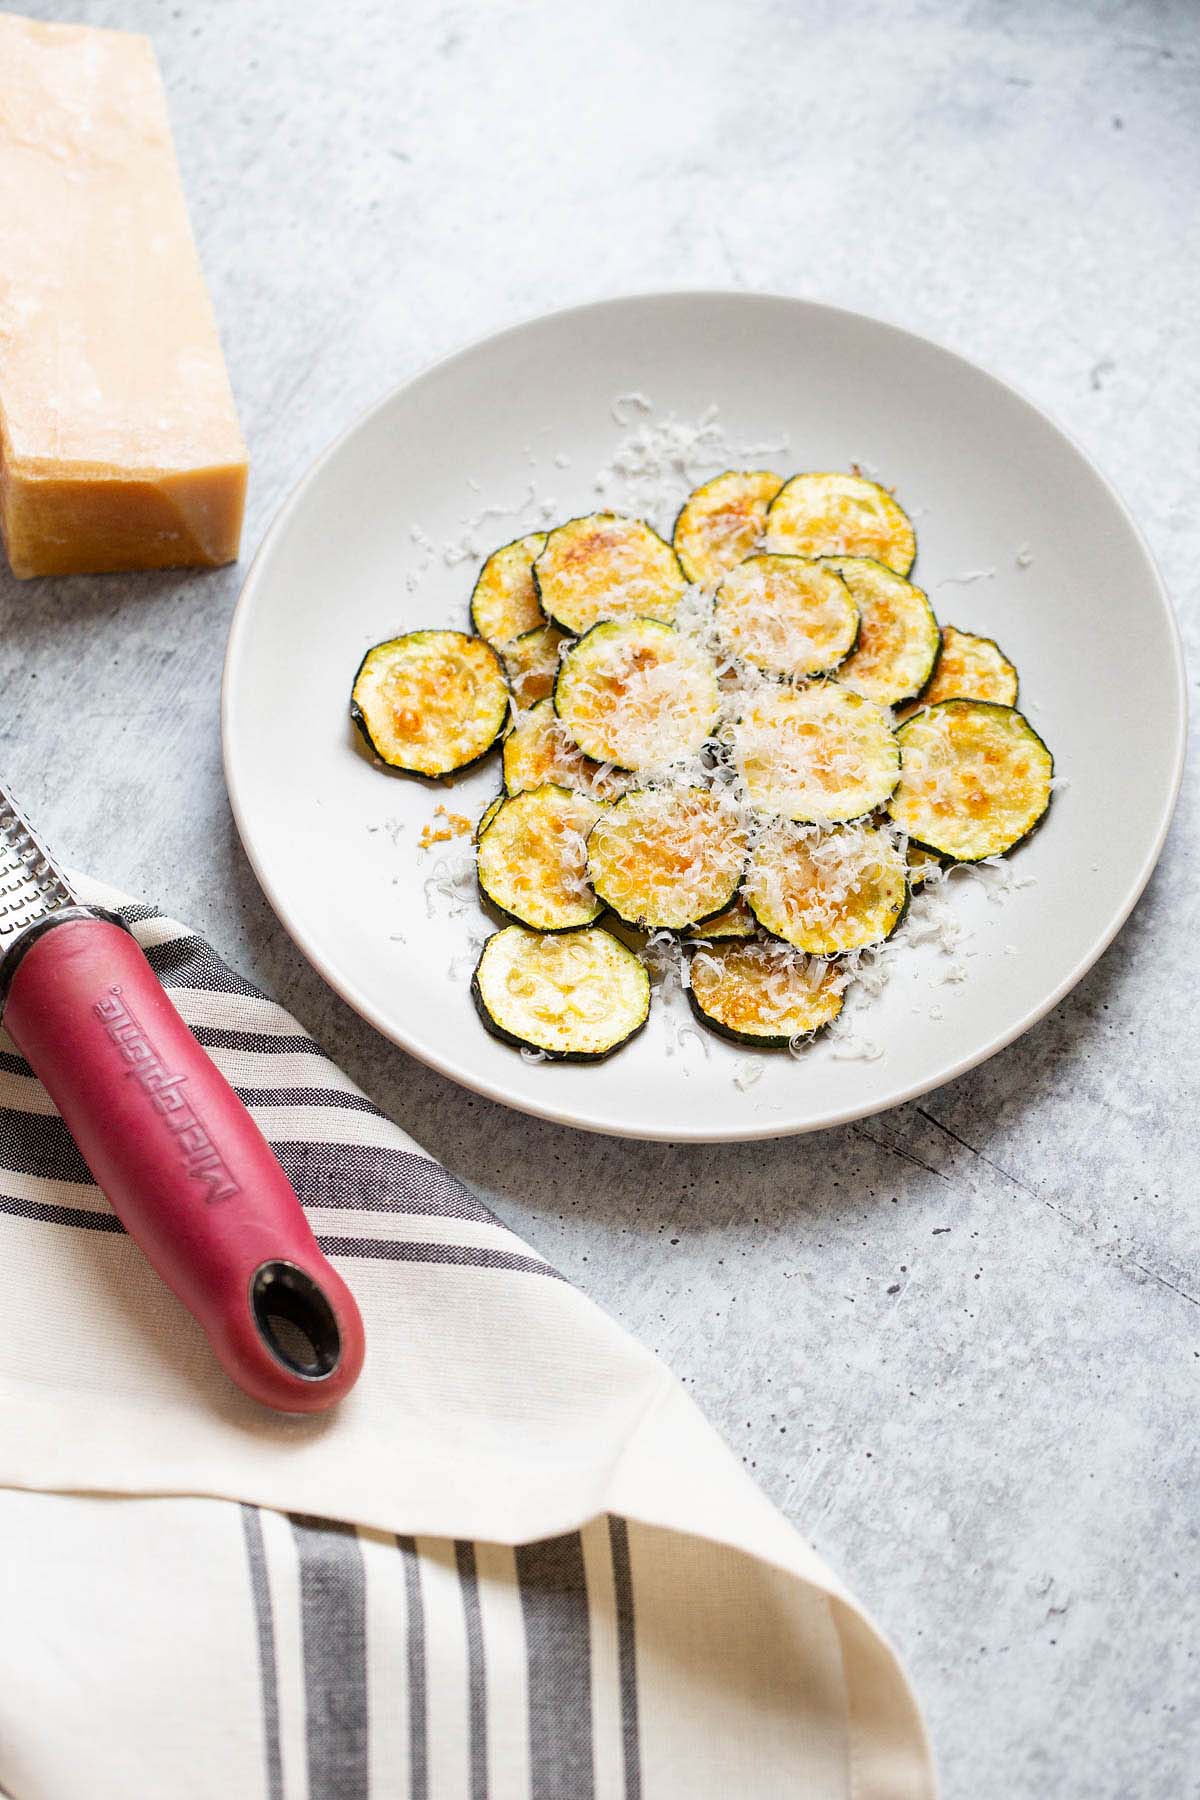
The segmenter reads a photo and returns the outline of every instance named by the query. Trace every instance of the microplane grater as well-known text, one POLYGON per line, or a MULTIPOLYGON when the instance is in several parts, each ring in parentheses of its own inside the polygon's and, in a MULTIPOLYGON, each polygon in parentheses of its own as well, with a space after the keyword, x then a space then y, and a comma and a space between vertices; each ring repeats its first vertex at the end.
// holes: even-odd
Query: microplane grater
POLYGON ((319 1246, 290 1181, 249 1112, 182 1018, 123 918, 102 908, 83 904, 11 795, 0 785, 0 1016, 14 1044, 45 1089, 125 1230, 200 1323, 228 1374, 255 1400, 286 1412, 315 1412, 336 1403, 357 1378, 364 1355, 362 1322, 354 1298, 319 1246))
POLYGON ((20 933, 60 910, 76 906, 78 901, 64 876, 8 790, 0 784, 0 955, 5 952, 20 933))

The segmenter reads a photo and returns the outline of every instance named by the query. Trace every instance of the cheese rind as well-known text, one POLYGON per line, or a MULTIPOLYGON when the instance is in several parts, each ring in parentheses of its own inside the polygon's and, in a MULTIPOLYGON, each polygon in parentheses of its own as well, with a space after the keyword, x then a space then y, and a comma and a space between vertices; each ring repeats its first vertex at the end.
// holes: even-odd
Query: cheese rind
POLYGON ((126 569, 226 563, 238 554, 247 473, 246 453, 179 179, 158 67, 148 39, 122 32, 43 24, 0 13, 0 525, 14 574, 21 577, 126 569))

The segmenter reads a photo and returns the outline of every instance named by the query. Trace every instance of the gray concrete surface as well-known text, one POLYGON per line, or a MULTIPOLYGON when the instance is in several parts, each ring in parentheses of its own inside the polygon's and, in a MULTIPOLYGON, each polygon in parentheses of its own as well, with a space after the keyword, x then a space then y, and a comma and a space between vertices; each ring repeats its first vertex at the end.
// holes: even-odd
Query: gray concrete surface
MULTIPOLYGON (((1152 887, 1116 946, 1069 1000, 1018 1045, 922 1104, 817 1138, 721 1150, 627 1145, 536 1124, 460 1093, 376 1038, 312 976, 267 911, 236 840, 221 782, 216 704, 223 643, 241 572, 0 586, 1 762, 68 859, 188 917, 296 1013, 380 1102, 615 1315, 668 1359, 777 1501, 870 1606, 904 1652, 925 1702, 951 1800, 1166 1800, 1197 1793, 1197 1396, 1200 1348, 1195 1112, 1198 809, 1191 789, 1152 887)), ((26 2, 26 11, 152 31, 166 75, 181 160, 255 464, 246 553, 310 458, 370 400, 431 357, 513 319, 598 294, 680 285, 766 286, 881 313, 986 362, 1042 402, 1090 449, 1140 517, 1195 640, 1200 481, 1200 9, 1184 0, 792 0, 661 0, 658 6, 334 0, 79 0, 64 6, 26 2)))

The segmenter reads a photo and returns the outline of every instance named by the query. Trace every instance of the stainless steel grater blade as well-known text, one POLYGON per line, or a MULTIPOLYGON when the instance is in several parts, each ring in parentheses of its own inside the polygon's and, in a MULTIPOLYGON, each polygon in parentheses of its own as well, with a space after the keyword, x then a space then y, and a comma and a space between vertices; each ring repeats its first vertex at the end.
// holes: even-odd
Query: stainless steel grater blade
POLYGON ((60 910, 74 907, 79 904, 66 879, 30 826, 23 812, 4 787, 0 785, 0 956, 18 935, 60 910))

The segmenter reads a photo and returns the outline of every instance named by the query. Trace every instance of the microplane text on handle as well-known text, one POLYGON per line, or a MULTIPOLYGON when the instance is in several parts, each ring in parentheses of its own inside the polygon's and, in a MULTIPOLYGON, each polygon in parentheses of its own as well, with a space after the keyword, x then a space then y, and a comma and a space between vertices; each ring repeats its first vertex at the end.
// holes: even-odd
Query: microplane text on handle
POLYGON ((90 1170, 130 1236, 201 1325, 226 1372, 255 1401, 290 1412, 318 1412, 337 1402, 357 1380, 365 1351, 361 1319, 353 1295, 319 1248, 291 1183, 246 1108, 183 1021, 123 920, 81 904, 5 791, 0 788, 0 999, 5 1027, 51 1096, 90 1170))

